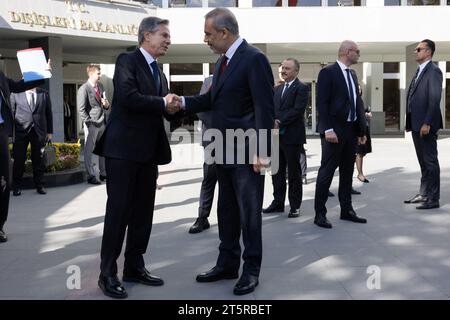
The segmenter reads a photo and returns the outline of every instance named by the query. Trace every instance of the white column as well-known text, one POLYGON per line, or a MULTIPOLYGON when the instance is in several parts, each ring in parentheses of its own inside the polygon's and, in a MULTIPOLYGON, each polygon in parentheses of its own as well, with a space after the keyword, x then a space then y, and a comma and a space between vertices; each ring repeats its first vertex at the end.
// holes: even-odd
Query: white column
MULTIPOLYGON (((252 0, 239 0, 238 3, 238 7, 241 8, 252 8, 252 0)), ((208 0, 203 0, 206 1, 208 0)))
MULTIPOLYGON (((170 81, 171 83, 170 74, 170 64, 166 64, 168 63, 164 64, 163 65, 163 72, 165 75, 168 83, 169 93, 170 91, 170 81)), ((170 124, 165 118, 164 120, 164 125, 166 133, 167 134, 169 135, 170 133, 170 124)))
POLYGON ((209 77, 210 73, 209 63, 203 63, 202 67, 203 71, 202 69, 203 77, 205 78, 209 77))
POLYGON ((444 128, 446 129, 450 129, 445 127, 446 111, 446 107, 445 109, 446 103, 446 61, 439 61, 438 63, 439 67, 441 70, 443 75, 442 92, 440 105, 441 111, 444 121, 444 128))
POLYGON ((366 107, 370 107, 373 117, 371 121, 371 132, 375 134, 381 134, 385 132, 385 115, 383 109, 383 63, 363 63, 363 81, 366 85, 363 94, 365 97, 365 103, 366 107))

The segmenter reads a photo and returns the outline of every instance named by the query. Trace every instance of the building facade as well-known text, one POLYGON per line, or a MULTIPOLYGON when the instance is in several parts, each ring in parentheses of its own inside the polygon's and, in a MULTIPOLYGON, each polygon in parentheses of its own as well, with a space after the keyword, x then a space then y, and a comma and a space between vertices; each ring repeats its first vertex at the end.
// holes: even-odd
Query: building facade
MULTIPOLYGON (((228 7, 236 14, 243 37, 266 53, 272 65, 275 81, 279 82, 278 67, 283 58, 294 57, 302 63, 299 78, 310 86, 311 92, 306 117, 308 134, 315 134, 317 118, 315 99, 317 76, 321 68, 336 60, 339 43, 347 38, 359 43, 361 51, 360 63, 354 67, 360 80, 365 103, 373 113, 372 134, 403 134, 405 118, 407 87, 417 67, 413 51, 418 41, 428 38, 436 42, 437 49, 433 60, 443 71, 441 110, 444 118, 444 134, 450 133, 450 21, 450 0, 207 0, 166 0, 144 1, 112 0, 74 1, 52 0, 3 1, 0 10, 0 69, 10 77, 18 79, 21 75, 16 56, 17 50, 41 46, 52 60, 53 76, 47 85, 52 98, 55 132, 55 141, 63 141, 63 102, 66 95, 72 108, 71 130, 76 138, 83 134, 76 107, 76 90, 88 79, 85 70, 88 63, 100 63, 107 95, 111 100, 113 89, 111 80, 116 56, 121 52, 134 49, 137 43, 137 28, 142 18, 150 15, 169 19, 172 38, 172 44, 167 55, 158 60, 170 82, 171 90, 181 95, 196 94, 200 89, 203 79, 212 73, 217 58, 203 42, 204 15, 213 7, 228 7)), ((194 116, 166 125, 169 131, 181 126, 193 130, 194 116)))

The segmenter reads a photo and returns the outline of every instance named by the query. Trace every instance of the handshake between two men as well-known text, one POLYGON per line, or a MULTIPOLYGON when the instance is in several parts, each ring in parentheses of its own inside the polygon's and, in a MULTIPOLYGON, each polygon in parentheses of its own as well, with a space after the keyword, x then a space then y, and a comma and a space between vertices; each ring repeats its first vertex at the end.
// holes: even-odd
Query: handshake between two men
POLYGON ((171 93, 168 93, 164 98, 166 102, 166 111, 171 115, 176 113, 180 111, 182 107, 182 98, 175 94, 171 93))

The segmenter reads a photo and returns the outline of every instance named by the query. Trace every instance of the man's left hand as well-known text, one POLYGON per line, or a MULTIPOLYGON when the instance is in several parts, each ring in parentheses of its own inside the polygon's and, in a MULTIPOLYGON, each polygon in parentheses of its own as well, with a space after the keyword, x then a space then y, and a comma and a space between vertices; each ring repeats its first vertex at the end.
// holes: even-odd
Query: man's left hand
POLYGON ((46 71, 50 71, 51 73, 52 69, 51 64, 51 59, 48 59, 48 61, 45 69, 46 71))
POLYGON ((368 137, 364 136, 362 137, 358 137, 358 142, 357 140, 358 145, 362 145, 366 144, 367 138, 368 137))
POLYGON ((270 164, 270 163, 269 159, 262 157, 255 156, 253 162, 253 168, 254 172, 258 173, 262 171, 264 168, 268 168, 270 164))
POLYGON ((430 125, 424 124, 423 124, 420 130, 420 137, 422 137, 429 134, 430 130, 430 125))

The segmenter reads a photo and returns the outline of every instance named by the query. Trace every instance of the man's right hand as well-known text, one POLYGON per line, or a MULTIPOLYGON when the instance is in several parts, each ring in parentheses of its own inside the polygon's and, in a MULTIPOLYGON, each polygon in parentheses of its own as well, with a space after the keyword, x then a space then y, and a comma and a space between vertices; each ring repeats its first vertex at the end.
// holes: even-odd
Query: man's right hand
POLYGON ((335 132, 333 131, 329 131, 331 132, 326 132, 325 135, 325 139, 327 142, 334 143, 338 143, 338 138, 335 132))
POLYGON ((181 109, 181 98, 178 96, 174 94, 169 94, 164 97, 167 103, 166 107, 166 111, 170 114, 173 114, 177 112, 181 109))

